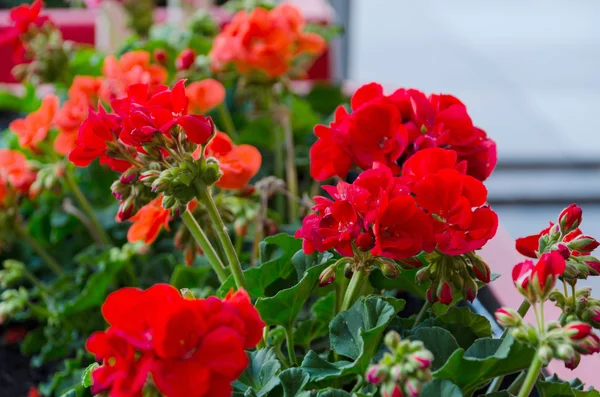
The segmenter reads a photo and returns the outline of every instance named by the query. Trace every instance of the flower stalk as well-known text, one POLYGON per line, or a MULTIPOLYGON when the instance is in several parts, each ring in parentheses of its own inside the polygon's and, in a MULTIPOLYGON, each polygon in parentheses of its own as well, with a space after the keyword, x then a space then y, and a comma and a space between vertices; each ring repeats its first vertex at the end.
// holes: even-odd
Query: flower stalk
POLYGON ((341 310, 344 311, 348 310, 352 305, 356 299, 362 287, 365 276, 365 269, 361 268, 353 272, 353 274, 343 299, 341 310))
POLYGON ((220 282, 223 283, 228 277, 227 271, 217 253, 204 232, 198 224, 196 220, 189 211, 185 211, 181 216, 184 223, 204 253, 215 272, 216 272, 220 282))
POLYGON ((239 135, 237 131, 230 112, 226 104, 223 102, 217 107, 221 121, 222 122, 226 132, 230 136, 233 141, 238 142, 239 140, 239 135))
POLYGON ((16 234, 28 244, 42 259, 57 276, 63 276, 65 273, 62 267, 51 254, 50 254, 30 235, 23 224, 18 220, 14 221, 14 226, 16 234))
POLYGON ((543 364, 542 360, 538 354, 536 354, 528 370, 527 375, 519 392, 518 397, 526 397, 530 395, 534 387, 538 377, 542 369, 543 364))

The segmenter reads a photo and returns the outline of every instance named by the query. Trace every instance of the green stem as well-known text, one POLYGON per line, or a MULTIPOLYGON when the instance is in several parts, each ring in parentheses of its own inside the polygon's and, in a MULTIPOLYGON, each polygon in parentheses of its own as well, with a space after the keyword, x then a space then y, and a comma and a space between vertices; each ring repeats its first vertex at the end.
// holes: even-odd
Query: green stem
POLYGON ((576 284, 573 284, 571 285, 572 289, 573 304, 572 306, 574 310, 576 299, 576 284))
POLYGON ((236 253, 238 256, 239 257, 240 256, 242 252, 243 244, 244 237, 239 235, 236 232, 235 237, 235 247, 236 253))
MULTIPOLYGON (((487 390, 487 394, 490 394, 494 392, 498 391, 505 376, 499 376, 494 379, 487 390)), ((527 314, 532 304, 526 299, 524 299, 517 311, 523 318, 527 314)), ((508 343, 506 337, 508 334, 508 330, 505 330, 500 338, 504 340, 499 349, 506 347, 508 347, 504 345, 508 343)))
POLYGON ((347 285, 347 279, 346 277, 342 275, 342 277, 338 277, 339 280, 336 280, 335 284, 336 292, 336 303, 335 314, 339 313, 342 309, 343 300, 347 285))
POLYGON ((536 354, 528 370, 527 376, 525 379, 518 395, 518 397, 526 397, 530 396, 531 392, 533 389, 537 380, 539 374, 542 368, 542 361, 538 355, 536 354))
POLYGON ((234 142, 238 142, 239 138, 239 134, 238 134, 230 112, 228 108, 224 102, 218 106, 219 115, 222 122, 224 126, 225 130, 234 142))
POLYGON ((24 226, 17 220, 14 224, 16 234, 20 236, 42 259, 58 277, 64 275, 64 270, 60 264, 29 234, 24 226))
POLYGON ((519 389, 523 383, 525 378, 526 374, 525 372, 521 372, 518 377, 514 380, 512 384, 508 387, 507 392, 513 395, 518 392, 519 389))
POLYGON ((23 270, 24 273, 23 273, 26 278, 35 286, 40 290, 42 294, 47 294, 48 290, 46 286, 32 273, 25 267, 23 270))
POLYGON ((284 369, 286 369, 290 367, 290 365, 288 361, 283 354, 279 346, 276 346, 274 350, 276 355, 281 363, 284 369))
POLYGON ((351 393, 356 393, 362 389, 366 384, 366 382, 363 377, 359 375, 358 380, 356 384, 351 391, 351 393))
POLYGON ((104 229, 103 229, 93 211, 93 209, 89 202, 84 195, 75 181, 72 174, 72 167, 67 166, 65 170, 64 179, 67 185, 89 220, 90 233, 99 244, 107 246, 111 244, 110 240, 104 229))
POLYGON ((297 366, 297 360, 294 347, 293 330, 293 326, 289 325, 291 326, 284 327, 286 338, 287 347, 289 359, 292 366, 297 366))
POLYGON ((351 279, 345 294, 342 305, 341 310, 344 311, 348 310, 355 300, 361 289, 363 281, 365 277, 365 272, 363 268, 354 272, 351 279))
POLYGON ((427 311, 431 306, 431 302, 428 300, 426 300, 417 316, 413 325, 413 328, 415 328, 422 320, 427 311))
MULTIPOLYGON (((274 166, 275 167, 274 172, 276 177, 284 181, 285 176, 284 151, 283 143, 281 137, 281 132, 279 128, 274 128, 274 149, 275 153, 274 166)), ((275 197, 275 201, 276 209, 278 213, 283 215, 285 210, 285 199, 282 193, 276 193, 275 197)))
POLYGON ((220 282, 223 283, 228 277, 227 273, 223 264, 217 253, 205 234, 193 216, 189 211, 185 211, 181 216, 182 220, 204 253, 210 264, 216 272, 220 282))
POLYGON ((569 293, 568 293, 566 281, 563 280, 563 284, 565 299, 567 303, 569 299, 569 293))
POLYGON ((209 188, 196 181, 195 185, 198 195, 199 201, 204 204, 207 211, 212 221, 220 242, 230 266, 235 281, 238 288, 246 288, 246 282, 240 262, 230 238, 227 227, 225 225, 218 211, 209 188))
MULTIPOLYGON (((285 155, 286 181, 287 189, 293 197, 298 197, 298 178, 296 169, 295 152, 293 132, 291 124, 291 119, 289 109, 283 107, 279 119, 283 131, 285 146, 285 155)), ((293 199, 288 199, 288 214, 290 223, 294 223, 298 218, 298 202, 293 199)))

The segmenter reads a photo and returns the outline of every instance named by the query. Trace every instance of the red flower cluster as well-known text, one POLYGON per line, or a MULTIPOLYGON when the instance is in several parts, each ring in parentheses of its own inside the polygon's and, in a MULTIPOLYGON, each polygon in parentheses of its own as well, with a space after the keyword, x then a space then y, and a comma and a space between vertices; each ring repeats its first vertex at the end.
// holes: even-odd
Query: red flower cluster
POLYGON ((384 96, 382 85, 372 83, 362 87, 356 91, 351 100, 351 115, 342 106, 337 109, 334 120, 329 126, 319 125, 315 127, 315 133, 318 139, 310 152, 312 177, 318 180, 324 180, 334 176, 345 177, 353 165, 363 169, 369 169, 375 161, 389 166, 396 175, 401 170, 398 164, 422 149, 437 147, 456 151, 459 161, 466 161, 466 173, 480 180, 485 180, 492 172, 497 162, 496 145, 482 130, 474 126, 465 106, 461 101, 450 95, 439 95, 433 94, 428 97, 418 90, 410 89, 400 89, 388 96, 384 96))
POLYGON ((0 45, 4 45, 8 44, 13 50, 13 57, 15 61, 19 62, 23 61, 25 50, 22 42, 23 36, 28 33, 31 27, 40 27, 50 19, 46 16, 40 16, 43 5, 43 0, 35 0, 32 5, 22 4, 11 9, 9 15, 12 25, 3 31, 0 35, 0 45))
POLYGON ((110 325, 107 331, 92 333, 85 346, 103 364, 92 372, 92 392, 96 394, 105 391, 117 397, 140 396, 149 374, 158 390, 165 396, 174 397, 202 396, 219 397, 231 396, 231 384, 243 371, 249 362, 244 349, 254 348, 261 338, 264 324, 245 291, 241 290, 230 294, 223 300, 212 297, 207 299, 185 300, 174 287, 164 284, 158 284, 144 291, 134 288, 124 288, 110 295, 102 307, 102 314, 110 325))
POLYGON ((191 115, 187 113, 189 100, 186 94, 183 79, 170 90, 165 85, 151 90, 148 84, 135 84, 128 87, 126 98, 111 100, 111 105, 116 113, 108 115, 101 105, 98 112, 91 111, 79 130, 75 149, 70 153, 69 158, 73 163, 79 166, 88 166, 94 159, 100 157, 101 164, 107 164, 116 171, 123 172, 131 165, 130 161, 113 157, 116 150, 120 150, 120 155, 125 158, 135 157, 137 152, 145 153, 142 145, 150 142, 155 138, 155 134, 161 134, 167 139, 171 139, 170 131, 176 125, 180 126, 186 133, 189 140, 197 144, 205 144, 212 134, 213 128, 212 120, 200 115, 191 115))
POLYGON ((10 149, 0 149, 0 209, 9 192, 13 191, 26 196, 29 194, 29 189, 36 178, 36 174, 31 169, 24 154, 10 149))
POLYGON ((210 56, 215 70, 221 70, 230 64, 234 64, 240 73, 260 72, 271 78, 275 78, 287 73, 294 59, 299 55, 306 54, 317 56, 325 50, 325 42, 322 37, 314 33, 303 32, 305 21, 300 13, 294 6, 287 4, 282 4, 270 11, 260 7, 255 8, 249 13, 242 11, 238 12, 233 19, 214 40, 210 56))
POLYGON ((557 250, 552 252, 543 254, 535 265, 531 260, 527 260, 518 264, 513 268, 512 275, 513 281, 520 292, 532 302, 535 302, 539 300, 544 301, 548 297, 554 286, 558 277, 563 275, 566 268, 566 264, 565 260, 557 250))
POLYGON ((406 259, 423 251, 430 252, 436 247, 441 253, 452 256, 464 254, 480 248, 495 235, 498 224, 497 215, 485 204, 487 192, 483 184, 474 178, 463 174, 464 164, 456 164, 456 152, 435 148, 421 151, 406 162, 403 168, 403 178, 394 177, 391 168, 376 162, 373 168, 362 172, 353 184, 339 182, 336 188, 327 185, 323 188, 334 198, 315 197, 315 213, 306 217, 296 236, 304 239, 304 252, 323 251, 333 248, 344 256, 353 256, 352 245, 376 255, 396 259, 406 259))

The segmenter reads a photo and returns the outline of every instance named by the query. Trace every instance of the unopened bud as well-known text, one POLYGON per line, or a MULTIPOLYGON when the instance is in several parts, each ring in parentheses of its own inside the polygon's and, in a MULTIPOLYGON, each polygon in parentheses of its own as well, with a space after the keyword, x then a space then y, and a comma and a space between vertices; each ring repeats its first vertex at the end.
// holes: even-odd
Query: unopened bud
POLYGON ((165 66, 168 60, 168 55, 166 51, 163 49, 159 48, 154 51, 154 58, 157 63, 165 66))
POLYGON ((577 351, 582 354, 592 354, 600 352, 600 340, 598 336, 592 333, 589 334, 589 335, 580 340, 576 341, 574 346, 577 351))
POLYGON ((376 261, 378 261, 378 266, 377 266, 381 271, 385 277, 393 279, 397 278, 399 274, 399 269, 395 262, 392 261, 384 258, 380 258, 376 261))
POLYGON ((136 179, 138 175, 137 172, 138 170, 134 168, 130 168, 121 174, 120 181, 121 183, 127 185, 131 184, 136 179))
POLYGON ((183 298, 187 300, 195 300, 195 298, 192 292, 187 288, 183 288, 179 290, 183 298))
POLYGON ((570 345, 562 343, 556 348, 556 355, 559 359, 567 361, 572 360, 576 354, 574 348, 570 345))
POLYGON ((322 287, 326 286, 330 284, 335 280, 337 269, 337 265, 333 264, 324 269, 320 275, 319 280, 319 286, 322 287))
POLYGON ((553 353, 552 349, 548 346, 546 345, 542 345, 538 350, 537 354, 544 364, 547 365, 553 358, 553 353))
POLYGON ((567 245, 563 244, 564 243, 560 243, 556 245, 556 249, 565 260, 570 258, 569 257, 571 256, 571 252, 567 245))
POLYGON ((215 183, 221 178, 223 174, 220 168, 219 162, 213 158, 207 158, 206 161, 206 167, 202 173, 202 180, 207 186, 211 186, 215 183))
POLYGON ((418 284, 422 284, 428 282, 430 279, 431 273, 429 267, 424 267, 417 272, 415 277, 416 281, 418 284))
POLYGON ((398 345, 400 344, 401 340, 401 338, 399 334, 395 331, 390 331, 385 335, 384 340, 384 342, 386 346, 392 350, 395 350, 398 345))
POLYGON ((591 321, 598 323, 600 323, 600 306, 593 306, 588 309, 588 312, 590 316, 591 321))
POLYGON ((423 369, 428 368, 430 367, 432 363, 434 358, 432 354, 427 350, 420 350, 416 352, 410 357, 418 364, 419 369, 423 369))
POLYGON ((397 364, 392 367, 390 371, 390 376, 392 380, 392 381, 397 382, 401 381, 403 377, 403 371, 404 373, 402 366, 397 364))
POLYGON ((580 235, 571 241, 567 243, 569 249, 577 251, 586 253, 591 252, 597 248, 600 244, 592 237, 584 235, 580 235))
POLYGON ((566 302, 566 300, 564 296, 561 292, 557 291, 553 291, 549 296, 549 300, 555 302, 557 306, 563 308, 566 302))
POLYGON ((447 305, 451 304, 454 298, 452 289, 451 285, 447 282, 444 282, 438 286, 437 293, 437 297, 440 303, 447 305))
POLYGON ((597 273, 600 273, 600 261, 598 258, 591 256, 581 256, 583 257, 578 257, 578 260, 585 264, 588 268, 594 269, 597 273))
POLYGON ((419 382, 415 379, 410 379, 405 383, 406 391, 408 392, 408 396, 411 397, 417 397, 420 395, 421 391, 421 383, 419 382))
POLYGON ((392 384, 387 384, 383 386, 382 385, 381 394, 382 392, 382 397, 404 397, 403 393, 399 385, 391 383, 392 384))
POLYGON ((564 327, 564 331, 566 336, 573 341, 582 339, 591 334, 592 328, 590 325, 582 322, 571 322, 564 327))
POLYGON ((473 270, 477 278, 484 283, 489 283, 491 278, 491 272, 489 266, 478 256, 474 255, 474 258, 472 258, 473 270))
POLYGON ((516 311, 510 308, 501 308, 496 311, 495 316, 499 325, 505 328, 512 327, 516 327, 520 326, 523 322, 521 315, 516 311))
POLYGON ((579 364, 581 359, 581 355, 580 354, 576 352, 571 359, 567 360, 565 360, 565 367, 569 369, 573 370, 577 368, 579 364))
POLYGON ((386 376, 385 371, 386 373, 385 367, 377 365, 373 365, 367 370, 366 377, 367 382, 371 383, 376 385, 381 383, 385 378, 386 376))
POLYGON ((133 213, 135 206, 135 202, 133 197, 128 197, 125 201, 121 203, 117 215, 120 221, 123 221, 129 219, 133 214, 133 213))
POLYGON ((568 233, 577 228, 581 224, 582 218, 582 210, 579 206, 575 204, 571 204, 563 210, 559 216, 558 221, 561 231, 563 235, 568 233))
POLYGON ((463 289, 464 297, 471 302, 473 302, 474 301, 476 297, 478 292, 478 288, 477 284, 473 279, 469 278, 464 281, 466 282, 465 283, 463 289))
POLYGON ((398 261, 398 263, 402 269, 407 270, 412 270, 418 268, 419 268, 424 265, 423 264, 417 257, 410 257, 412 258, 407 258, 400 261, 398 261))
POLYGON ((195 58, 195 54, 193 50, 186 48, 178 55, 175 63, 177 70, 181 70, 180 71, 189 69, 194 63, 195 58))

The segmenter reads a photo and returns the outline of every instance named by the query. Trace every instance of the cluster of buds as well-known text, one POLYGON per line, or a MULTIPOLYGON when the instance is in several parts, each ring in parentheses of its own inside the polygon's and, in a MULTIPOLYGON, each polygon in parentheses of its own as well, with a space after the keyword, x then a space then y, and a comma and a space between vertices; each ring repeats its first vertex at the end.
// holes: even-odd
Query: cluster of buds
POLYGON ((600 275, 600 259, 590 255, 600 244, 596 239, 583 233, 579 228, 582 222, 582 209, 575 204, 571 204, 560 213, 557 223, 550 223, 550 226, 537 234, 517 239, 516 248, 521 254, 535 259, 548 252, 557 251, 566 261, 566 268, 561 277, 573 286, 579 279, 587 279, 587 277, 600 275))
POLYGON ((579 321, 587 323, 591 325, 595 328, 600 330, 600 299, 598 299, 591 297, 591 287, 579 289, 575 292, 575 296, 566 296, 558 290, 551 293, 550 298, 563 312, 559 320, 562 325, 573 321, 579 321))
POLYGON ((586 323, 578 321, 572 321, 562 325, 556 320, 543 325, 545 329, 539 329, 525 322, 519 313, 512 309, 506 308, 500 308, 495 315, 497 320, 500 325, 508 329, 512 336, 517 340, 536 348, 545 366, 554 358, 563 360, 568 368, 572 369, 576 368, 582 355, 587 355, 600 352, 600 338, 593 331, 592 326, 586 323))
POLYGON ((122 174, 120 178, 115 181, 111 186, 112 195, 120 202, 117 218, 121 221, 127 220, 141 208, 152 200, 154 197, 150 188, 143 183, 139 175, 140 169, 136 168, 130 168, 122 174))
POLYGON ((380 385, 381 397, 400 397, 404 396, 417 397, 420 395, 423 383, 431 381, 432 377, 430 368, 434 358, 431 352, 425 348, 422 342, 418 341, 401 340, 400 335, 394 331, 389 331, 384 338, 384 343, 387 347, 389 351, 385 353, 381 360, 376 364, 369 367, 366 374, 366 379, 370 384, 380 385))
POLYGON ((448 256, 434 252, 426 256, 430 265, 418 271, 416 278, 417 282, 421 284, 432 281, 427 291, 427 299, 432 303, 438 301, 444 304, 450 304, 456 296, 457 292, 461 292, 463 297, 469 301, 473 301, 477 295, 478 289, 478 283, 489 284, 491 277, 491 272, 489 267, 481 257, 472 252, 463 255, 455 256, 448 256))
POLYGON ((368 275, 376 268, 380 270, 385 277, 393 279, 399 277, 400 267, 396 262, 390 259, 374 256, 369 252, 353 247, 354 255, 351 257, 343 257, 322 271, 319 280, 319 285, 323 287, 328 285, 334 281, 336 277, 339 268, 344 267, 344 274, 347 278, 351 278, 353 273, 361 271, 368 275))

